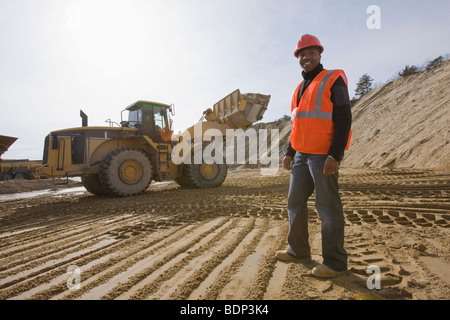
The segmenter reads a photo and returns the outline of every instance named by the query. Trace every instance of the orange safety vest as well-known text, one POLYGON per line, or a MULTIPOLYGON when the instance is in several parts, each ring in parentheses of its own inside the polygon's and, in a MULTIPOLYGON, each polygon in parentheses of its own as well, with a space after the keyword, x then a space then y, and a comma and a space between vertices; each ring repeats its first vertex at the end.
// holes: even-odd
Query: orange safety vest
MULTIPOLYGON (((303 94, 298 105, 297 104, 300 89, 303 82, 298 85, 292 97, 291 109, 292 119, 292 132, 290 138, 292 148, 302 153, 319 154, 327 154, 332 141, 334 130, 334 125, 332 120, 333 104, 331 101, 331 88, 334 83, 341 75, 347 85, 347 78, 343 70, 323 70, 313 79, 303 94)), ((345 150, 348 150, 352 132, 351 130, 345 150)))

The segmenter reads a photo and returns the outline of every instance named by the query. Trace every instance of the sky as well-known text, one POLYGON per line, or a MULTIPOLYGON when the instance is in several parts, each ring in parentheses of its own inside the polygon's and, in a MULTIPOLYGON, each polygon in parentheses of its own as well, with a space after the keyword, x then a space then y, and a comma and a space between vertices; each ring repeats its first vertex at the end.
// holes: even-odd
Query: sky
POLYGON ((364 73, 370 74, 376 84, 386 83, 407 65, 423 65, 439 56, 450 53, 450 0, 431 0, 427 1, 405 0, 210 0, 0 0, 0 97, 1 119, 0 134, 19 138, 1 158, 42 160, 44 138, 50 131, 81 126, 80 109, 89 116, 89 126, 108 126, 107 119, 120 123, 122 110, 137 100, 148 100, 175 105, 174 127, 176 131, 185 129, 198 121, 205 110, 234 90, 271 95, 271 100, 262 122, 274 121, 290 113, 290 102, 293 91, 302 80, 301 69, 293 53, 298 41, 303 34, 309 33, 318 37, 325 49, 320 60, 326 69, 343 69, 347 75, 350 97, 354 96, 357 82, 364 73))

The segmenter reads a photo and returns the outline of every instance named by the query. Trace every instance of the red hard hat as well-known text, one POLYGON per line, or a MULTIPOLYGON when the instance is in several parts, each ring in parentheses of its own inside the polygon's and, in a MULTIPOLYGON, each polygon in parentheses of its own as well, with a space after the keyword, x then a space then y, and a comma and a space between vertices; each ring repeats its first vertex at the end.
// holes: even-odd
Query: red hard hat
POLYGON ((294 55, 297 59, 298 57, 300 49, 301 50, 308 47, 319 47, 320 49, 320 55, 324 50, 324 49, 320 42, 318 38, 314 36, 309 34, 304 34, 298 42, 294 55))

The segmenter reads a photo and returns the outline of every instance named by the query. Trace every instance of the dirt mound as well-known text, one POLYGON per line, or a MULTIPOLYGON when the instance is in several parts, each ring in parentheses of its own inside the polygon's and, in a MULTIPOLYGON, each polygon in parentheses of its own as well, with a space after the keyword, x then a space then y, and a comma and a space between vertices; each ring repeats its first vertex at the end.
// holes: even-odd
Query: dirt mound
POLYGON ((77 186, 81 186, 81 183, 79 181, 70 179, 65 183, 57 184, 51 179, 37 179, 33 180, 19 179, 14 179, 12 180, 0 181, 0 194, 7 194, 27 192, 49 189, 53 190, 72 187, 77 186))
POLYGON ((446 61, 433 69, 396 80, 373 90, 363 97, 352 109, 353 119, 352 127, 354 134, 350 148, 345 157, 345 166, 371 167, 406 168, 431 168, 450 169, 450 160, 448 156, 450 152, 450 116, 448 107, 450 103, 450 61, 446 61))
MULTIPOLYGON (((448 111, 450 100, 450 61, 445 61, 438 66, 430 70, 406 77, 397 79, 373 90, 359 100, 352 110, 353 121, 352 125, 353 133, 350 149, 346 153, 342 166, 349 167, 394 168, 418 168, 450 170, 450 160, 448 156, 450 152, 450 115, 448 111)), ((280 164, 284 155, 289 137, 291 124, 290 119, 286 117, 277 121, 269 123, 260 123, 252 126, 256 129, 279 129, 280 147, 280 164)))

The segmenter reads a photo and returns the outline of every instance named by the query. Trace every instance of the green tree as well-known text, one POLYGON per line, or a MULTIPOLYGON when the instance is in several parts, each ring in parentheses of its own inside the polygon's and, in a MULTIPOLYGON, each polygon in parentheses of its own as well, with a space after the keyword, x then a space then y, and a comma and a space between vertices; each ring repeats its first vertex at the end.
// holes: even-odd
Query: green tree
POLYGON ((441 63, 445 60, 443 56, 440 56, 435 59, 429 62, 426 67, 426 70, 429 70, 435 67, 441 63))
POLYGON ((373 80, 366 72, 363 76, 361 76, 357 84, 356 90, 355 91, 355 95, 358 96, 358 100, 360 98, 372 90, 372 86, 373 80))
POLYGON ((400 77, 405 77, 411 75, 412 75, 419 72, 420 71, 418 67, 414 65, 411 66, 407 65, 406 65, 404 69, 402 71, 398 73, 400 77))

